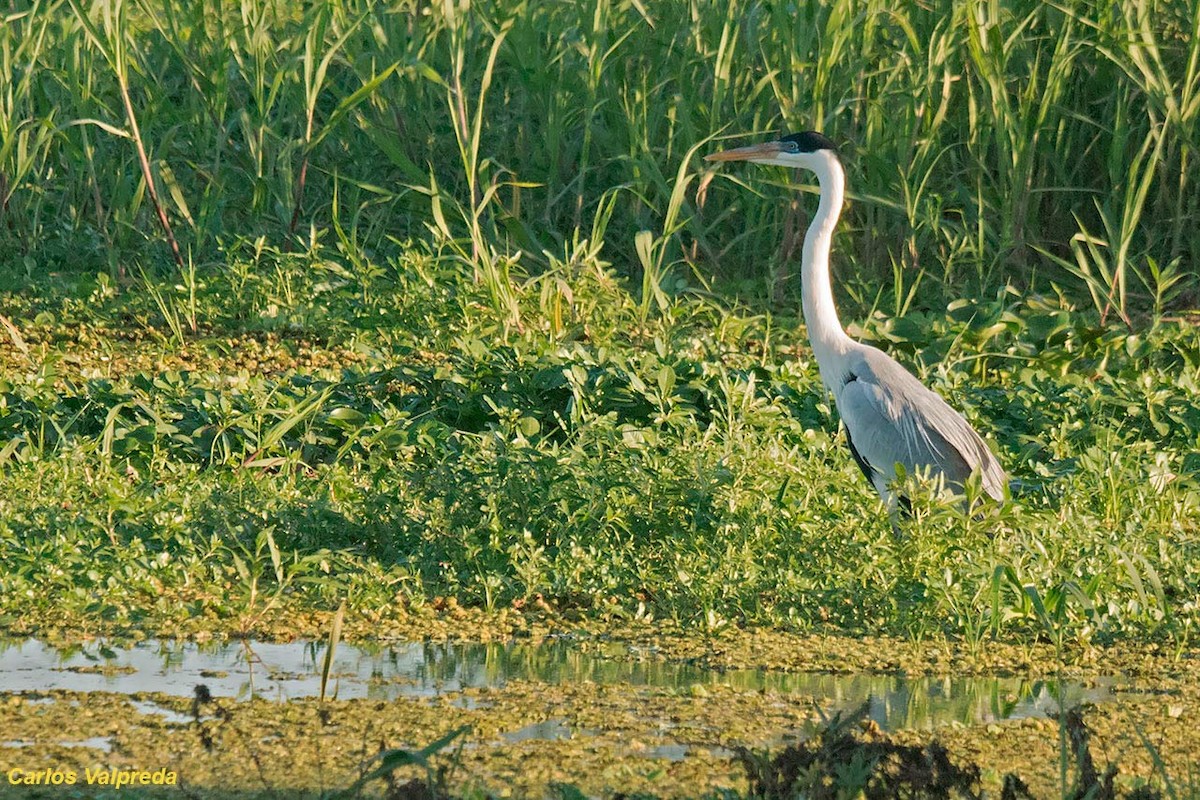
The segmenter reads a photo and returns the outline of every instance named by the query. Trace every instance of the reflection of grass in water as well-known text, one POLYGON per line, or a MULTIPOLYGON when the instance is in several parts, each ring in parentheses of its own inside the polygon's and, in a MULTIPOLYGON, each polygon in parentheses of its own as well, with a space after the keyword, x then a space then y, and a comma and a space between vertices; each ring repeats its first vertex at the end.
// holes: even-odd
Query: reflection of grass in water
MULTIPOLYGON (((791 673, 768 670, 719 669, 642 656, 627 646, 590 647, 590 641, 550 640, 539 645, 423 643, 361 646, 342 643, 336 625, 330 628, 337 650, 332 652, 328 640, 282 645, 243 640, 235 644, 197 646, 190 643, 144 642, 125 650, 108 643, 59 651, 35 640, 20 643, 22 670, 54 669, 68 659, 91 658, 94 664, 64 668, 69 672, 128 674, 132 679, 104 686, 109 691, 170 691, 189 675, 200 674, 216 695, 241 693, 248 688, 270 700, 279 691, 296 698, 304 687, 321 697, 329 697, 337 679, 337 696, 348 699, 364 695, 384 697, 420 696, 471 688, 501 688, 513 680, 572 687, 589 684, 670 690, 681 695, 708 696, 708 690, 764 693, 792 703, 813 702, 826 709, 844 709, 870 699, 873 719, 885 729, 927 729, 952 721, 968 724, 1018 716, 1047 714, 1050 698, 1066 703, 1104 699, 1105 692, 1072 681, 1062 683, 984 676, 906 678, 894 675, 791 673)), ((52 684, 62 688, 84 688, 63 677, 52 684)), ((5 674, 0 671, 0 689, 5 686, 5 674)))

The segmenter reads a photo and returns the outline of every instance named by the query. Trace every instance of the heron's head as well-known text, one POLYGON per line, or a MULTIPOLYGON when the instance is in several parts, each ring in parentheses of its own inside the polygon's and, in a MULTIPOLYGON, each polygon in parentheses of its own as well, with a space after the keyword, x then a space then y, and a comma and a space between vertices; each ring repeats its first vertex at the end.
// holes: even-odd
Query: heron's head
POLYGON ((828 138, 817 131, 806 131, 786 136, 778 140, 709 154, 705 158, 709 161, 749 161, 753 163, 807 169, 823 174, 832 162, 839 162, 836 145, 828 138))

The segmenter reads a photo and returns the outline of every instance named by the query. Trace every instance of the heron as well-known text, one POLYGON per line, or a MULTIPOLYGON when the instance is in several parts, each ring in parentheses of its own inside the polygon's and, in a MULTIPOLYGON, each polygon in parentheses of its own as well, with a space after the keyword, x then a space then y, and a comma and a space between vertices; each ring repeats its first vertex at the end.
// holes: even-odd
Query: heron
POLYGON ((803 314, 823 385, 832 395, 843 422, 852 458, 883 500, 894 519, 899 505, 909 510, 910 502, 897 491, 898 464, 906 475, 925 475, 959 491, 973 473, 978 473, 984 493, 1003 502, 1007 475, 983 440, 963 416, 892 357, 877 348, 851 339, 840 323, 832 291, 829 261, 833 234, 841 212, 845 190, 845 172, 835 143, 817 131, 806 131, 764 143, 712 153, 705 160, 721 162, 740 161, 808 170, 816 175, 819 186, 819 204, 804 237, 801 268, 803 314))

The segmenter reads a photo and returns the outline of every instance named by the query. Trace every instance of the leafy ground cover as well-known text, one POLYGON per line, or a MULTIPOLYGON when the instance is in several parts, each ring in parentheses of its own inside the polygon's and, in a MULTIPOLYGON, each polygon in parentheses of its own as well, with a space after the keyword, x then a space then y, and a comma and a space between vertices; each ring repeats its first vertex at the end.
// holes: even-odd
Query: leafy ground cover
MULTIPOLYGON (((1197 615, 1197 408, 1192 400, 1200 362, 1200 339, 1191 327, 1165 323, 1139 334, 1103 327, 1059 298, 1000 296, 913 319, 870 318, 860 333, 898 353, 985 429, 1019 484, 1013 503, 972 517, 930 497, 899 539, 846 453, 794 321, 730 310, 709 299, 680 296, 647 316, 624 284, 596 264, 577 269, 557 328, 544 289, 563 276, 532 279, 516 290, 520 324, 507 327, 468 272, 416 250, 361 277, 333 261, 270 253, 272 282, 232 286, 238 267, 203 275, 193 296, 207 329, 174 338, 152 294, 85 279, 4 295, 0 310, 22 332, 3 343, 0 427, 6 484, 1 516, 5 626, 32 630, 63 619, 82 627, 149 630, 192 623, 248 630, 280 609, 327 611, 346 598, 352 612, 383 620, 415 610, 475 608, 613 622, 664 619, 713 631, 728 625, 778 626, 789 630, 1067 642, 1160 641, 1187 648, 1197 615)), ((190 302, 187 289, 160 285, 161 303, 190 302)))

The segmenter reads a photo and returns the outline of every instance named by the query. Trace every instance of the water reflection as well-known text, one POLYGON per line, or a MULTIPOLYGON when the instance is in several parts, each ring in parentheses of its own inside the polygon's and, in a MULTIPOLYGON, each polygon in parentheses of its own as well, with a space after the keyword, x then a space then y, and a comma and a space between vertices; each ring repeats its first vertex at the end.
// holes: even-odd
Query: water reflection
MULTIPOLYGON (((851 708, 870 698, 872 718, 884 729, 924 728, 954 720, 966 724, 1030 716, 1045 716, 1065 705, 1110 699, 1112 682, 1101 681, 1087 687, 1077 683, 989 677, 940 678, 771 672, 762 670, 715 670, 643 657, 626 646, 554 640, 536 645, 411 643, 338 645, 330 688, 336 697, 387 700, 403 696, 435 696, 474 687, 501 687, 514 679, 566 684, 585 682, 680 689, 724 685, 743 691, 765 691, 794 696, 796 702, 816 701, 822 708, 851 708)), ((214 696, 241 698, 254 696, 282 700, 319 695, 323 642, 278 643, 246 642, 200 644, 157 639, 121 647, 98 642, 57 649, 35 639, 0 642, 0 691, 40 691, 56 689, 126 693, 153 692, 190 696, 196 684, 206 684, 214 696)))

